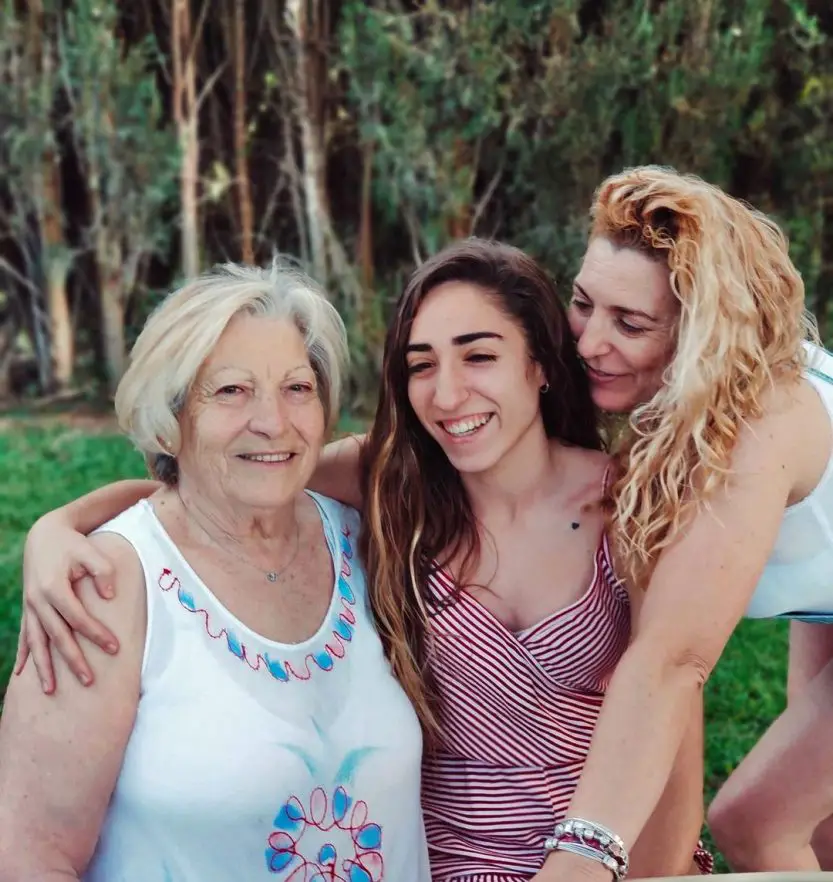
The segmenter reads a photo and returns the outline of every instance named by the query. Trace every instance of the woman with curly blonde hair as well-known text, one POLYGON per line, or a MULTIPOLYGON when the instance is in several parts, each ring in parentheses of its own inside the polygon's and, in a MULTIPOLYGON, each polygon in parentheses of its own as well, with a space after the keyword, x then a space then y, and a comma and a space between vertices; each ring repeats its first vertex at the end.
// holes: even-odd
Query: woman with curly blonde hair
MULTIPOLYGON (((833 469, 832 460, 833 360, 813 344, 801 280, 789 258, 785 238, 773 222, 702 180, 657 167, 642 167, 604 181, 593 204, 590 244, 575 283, 568 314, 597 408, 611 414, 628 414, 614 444, 616 471, 607 498, 610 534, 619 573, 627 579, 633 610, 633 638, 613 673, 580 781, 563 820, 543 846, 549 854, 535 882, 620 877, 627 871, 626 855, 657 806, 698 709, 703 686, 742 615, 794 617, 789 707, 719 795, 710 817, 719 842, 735 866, 748 869, 818 869, 810 838, 833 812, 833 776, 825 747, 833 718, 833 629, 817 622, 833 618, 833 591, 826 577, 833 567, 833 469)), ((355 502, 358 445, 333 449, 319 477, 329 495, 355 502)), ((47 609, 45 585, 55 573, 32 579, 28 610, 47 609)), ((105 639, 75 608, 74 624, 95 639, 105 639)), ((40 547, 68 547, 54 529, 40 547)), ((65 625, 54 633, 67 646, 65 625)))
MULTIPOLYGON (((569 812, 610 826, 628 843, 637 835, 661 791, 695 702, 741 616, 793 618, 789 707, 727 783, 708 816, 716 839, 735 870, 816 870, 831 857, 824 854, 824 822, 833 815, 833 773, 828 748, 833 719, 833 462, 832 452, 833 358, 812 343, 814 329, 806 314, 802 281, 790 259, 785 237, 772 221, 702 180, 649 166, 609 178, 596 193, 590 244, 576 281, 569 310, 572 330, 589 375, 594 402, 605 412, 630 414, 615 450, 618 469, 609 500, 611 533, 619 573, 627 578, 637 605, 632 643, 614 673, 584 772, 569 812)), ((570 879, 572 856, 554 853, 540 880, 570 879)))

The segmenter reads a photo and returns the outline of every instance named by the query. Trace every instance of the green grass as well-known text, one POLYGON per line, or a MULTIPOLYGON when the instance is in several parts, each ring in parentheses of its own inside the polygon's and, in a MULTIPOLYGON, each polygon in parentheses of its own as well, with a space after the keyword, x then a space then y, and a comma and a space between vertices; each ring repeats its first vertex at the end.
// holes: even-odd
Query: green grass
MULTIPOLYGON (((0 431, 0 473, 3 483, 0 495, 0 701, 9 675, 17 639, 20 604, 20 558, 26 531, 40 514, 105 483, 122 478, 145 476, 143 461, 124 439, 108 435, 91 435, 75 428, 29 428, 0 431)), ((706 708, 706 793, 708 800, 784 706, 787 625, 780 622, 743 622, 733 637, 708 686, 706 708)))
POLYGON ((144 477, 146 473, 142 459, 124 438, 110 435, 92 435, 73 428, 38 429, 29 427, 13 431, 0 431, 0 473, 2 484, 0 491, 0 702, 9 675, 17 641, 20 606, 21 560, 23 545, 27 530, 40 515, 104 483, 128 477, 144 477))

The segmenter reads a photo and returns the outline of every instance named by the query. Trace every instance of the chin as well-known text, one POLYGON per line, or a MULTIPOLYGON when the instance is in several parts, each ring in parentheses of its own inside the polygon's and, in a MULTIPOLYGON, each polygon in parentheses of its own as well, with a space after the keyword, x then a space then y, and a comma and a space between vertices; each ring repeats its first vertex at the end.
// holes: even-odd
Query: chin
POLYGON ((491 469, 500 461, 503 451, 498 452, 491 450, 474 452, 467 454, 457 450, 450 450, 444 449, 446 456, 452 466, 462 475, 483 473, 491 469))
POLYGON ((596 407, 600 410, 607 413, 618 414, 630 413, 638 404, 632 400, 632 396, 602 388, 597 388, 592 389, 591 396, 596 407))

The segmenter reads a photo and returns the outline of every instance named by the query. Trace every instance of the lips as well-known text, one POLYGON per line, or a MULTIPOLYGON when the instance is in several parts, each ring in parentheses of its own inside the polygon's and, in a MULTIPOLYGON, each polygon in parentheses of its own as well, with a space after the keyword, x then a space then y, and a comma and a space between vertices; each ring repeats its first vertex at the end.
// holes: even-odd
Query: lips
POLYGON ((271 464, 277 464, 284 463, 290 460, 296 454, 289 452, 276 452, 274 453, 249 453, 237 454, 238 458, 251 462, 271 464))
POLYGON ((588 365, 586 365, 587 373, 592 380, 599 383, 611 382, 620 378, 623 375, 606 372, 599 370, 588 365))

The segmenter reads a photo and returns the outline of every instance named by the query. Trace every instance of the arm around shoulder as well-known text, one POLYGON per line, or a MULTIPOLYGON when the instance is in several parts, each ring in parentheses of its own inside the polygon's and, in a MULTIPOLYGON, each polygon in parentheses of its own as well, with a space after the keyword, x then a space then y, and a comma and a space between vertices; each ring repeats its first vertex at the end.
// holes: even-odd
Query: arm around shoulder
POLYGON ((82 688, 60 659, 55 667, 60 686, 55 696, 44 695, 31 665, 10 683, 0 724, 0 882, 80 878, 92 856, 134 723, 138 703, 142 655, 146 626, 146 592, 141 564, 128 542, 109 533, 91 537, 96 546, 115 561, 118 590, 115 600, 104 602, 88 578, 80 588, 84 603, 119 636, 123 650, 114 658, 92 645, 85 647, 97 680, 92 688, 82 688))
POLYGON ((309 484, 310 489, 360 510, 363 504, 363 497, 360 476, 360 457, 365 435, 350 435, 327 444, 321 454, 318 464, 309 484))

